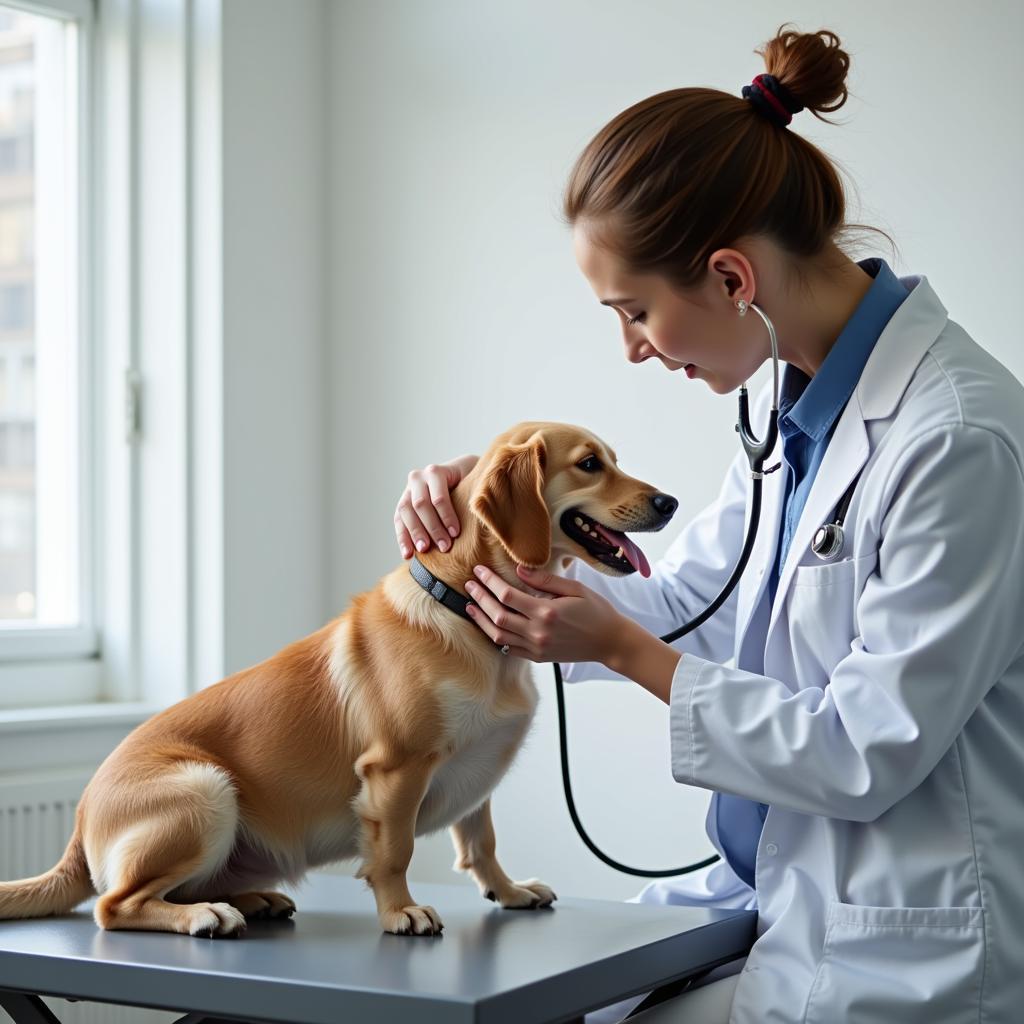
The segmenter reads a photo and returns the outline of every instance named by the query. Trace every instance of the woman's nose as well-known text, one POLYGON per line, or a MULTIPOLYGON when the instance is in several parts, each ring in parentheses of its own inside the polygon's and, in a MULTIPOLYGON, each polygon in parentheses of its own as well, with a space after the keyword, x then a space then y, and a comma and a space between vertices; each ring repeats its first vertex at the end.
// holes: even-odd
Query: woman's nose
POLYGON ((627 337, 624 340, 627 358, 631 363, 639 363, 644 361, 653 355, 653 351, 642 337, 631 339, 627 337))

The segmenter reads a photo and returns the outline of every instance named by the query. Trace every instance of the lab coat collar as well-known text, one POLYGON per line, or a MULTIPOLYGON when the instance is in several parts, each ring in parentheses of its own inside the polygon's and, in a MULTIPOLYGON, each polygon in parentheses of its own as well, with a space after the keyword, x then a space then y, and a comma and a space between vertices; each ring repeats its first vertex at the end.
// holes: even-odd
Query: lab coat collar
POLYGON ((899 281, 911 291, 894 313, 880 335, 863 369, 855 392, 863 420, 886 418, 892 414, 922 357, 946 325, 947 311, 923 274, 899 277, 899 281))

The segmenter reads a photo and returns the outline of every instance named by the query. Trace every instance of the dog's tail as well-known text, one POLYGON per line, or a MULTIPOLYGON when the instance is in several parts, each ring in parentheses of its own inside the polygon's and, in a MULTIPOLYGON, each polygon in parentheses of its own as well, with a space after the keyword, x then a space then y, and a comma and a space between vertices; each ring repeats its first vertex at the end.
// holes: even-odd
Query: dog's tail
POLYGON ((36 877, 0 883, 0 919, 32 918, 65 913, 96 892, 92 883, 82 843, 79 826, 76 821, 75 831, 62 858, 55 867, 36 877))

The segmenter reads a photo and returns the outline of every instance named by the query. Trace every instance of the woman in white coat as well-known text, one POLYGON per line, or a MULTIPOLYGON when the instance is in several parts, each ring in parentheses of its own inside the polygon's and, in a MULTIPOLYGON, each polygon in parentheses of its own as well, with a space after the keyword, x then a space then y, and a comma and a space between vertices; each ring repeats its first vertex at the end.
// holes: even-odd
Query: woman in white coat
MULTIPOLYGON (((738 97, 708 89, 679 89, 653 96, 618 114, 588 145, 574 167, 564 199, 579 264, 599 299, 618 313, 630 362, 655 357, 725 395, 752 376, 770 353, 765 322, 744 312, 754 302, 773 322, 785 368, 776 451, 766 462, 761 521, 746 572, 726 603, 702 626, 669 646, 658 638, 700 613, 723 588, 740 556, 749 515, 750 471, 742 450, 728 470, 718 498, 684 528, 651 575, 611 579, 576 560, 565 577, 519 569, 522 580, 550 597, 531 597, 486 567, 466 585, 479 627, 514 656, 560 664, 567 683, 596 677, 634 680, 667 703, 674 779, 713 791, 705 827, 722 860, 699 873, 649 884, 635 900, 758 910, 758 937, 748 957, 632 1018, 643 1022, 1007 1022, 1020 1019, 1024 987, 1024 388, 953 321, 924 276, 896 277, 882 259, 851 261, 834 242, 845 228, 842 186, 828 158, 785 126, 797 110, 835 110, 845 101, 848 59, 834 34, 782 32, 762 51, 768 70, 738 97), (849 492, 842 547, 826 560, 815 553, 815 533, 849 492)), ((412 473, 394 518, 404 557, 458 532, 448 493, 476 456, 412 473)), ((588 1015, 588 1022, 623 1020, 642 995, 588 1015)), ((755 430, 768 421, 771 381, 753 403, 755 430)))

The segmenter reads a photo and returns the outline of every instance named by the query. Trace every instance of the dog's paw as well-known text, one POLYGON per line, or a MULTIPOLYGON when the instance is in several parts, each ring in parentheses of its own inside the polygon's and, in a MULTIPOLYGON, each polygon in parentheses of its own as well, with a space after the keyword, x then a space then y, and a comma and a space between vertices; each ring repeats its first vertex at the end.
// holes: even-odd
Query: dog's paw
POLYGON ((444 927, 440 917, 434 907, 413 905, 396 910, 382 912, 379 916, 384 931, 396 934, 421 934, 425 935, 440 934, 444 927))
POLYGON ((557 895, 546 885, 537 879, 531 879, 521 882, 514 882, 512 886, 497 893, 490 889, 484 896, 499 903, 504 909, 534 909, 540 907, 548 906, 557 899, 557 895))
POLYGON ((211 938, 216 935, 236 938, 246 931, 246 922, 242 913, 227 903, 197 903, 189 906, 189 933, 194 936, 211 938))
POLYGON ((227 902, 243 913, 245 918, 261 919, 290 917, 296 910, 296 906, 293 900, 284 894, 272 891, 260 891, 237 894, 227 897, 227 902))

